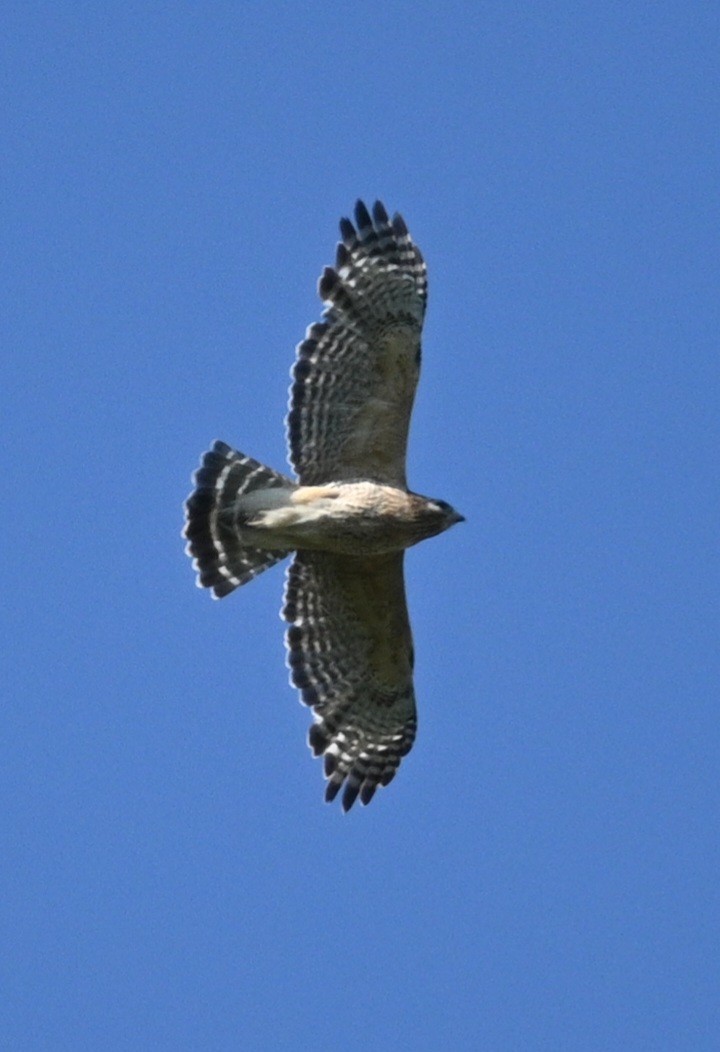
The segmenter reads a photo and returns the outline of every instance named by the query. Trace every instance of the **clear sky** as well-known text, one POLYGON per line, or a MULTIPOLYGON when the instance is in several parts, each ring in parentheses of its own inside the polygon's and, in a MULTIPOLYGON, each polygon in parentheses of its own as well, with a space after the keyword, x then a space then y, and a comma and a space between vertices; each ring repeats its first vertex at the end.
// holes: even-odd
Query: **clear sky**
POLYGON ((714 3, 279 3, 59 3, 2 6, 2 424, 5 459, 2 754, 2 1046, 14 1050, 458 1049, 509 1050, 716 1050, 720 1041, 718 843, 718 187, 720 183, 720 11, 714 3), (286 463, 283 424, 293 347, 320 312, 315 281, 334 254, 338 220, 360 196, 401 211, 430 264, 430 302, 409 462, 412 488, 451 501, 468 521, 407 555, 407 584, 417 653, 418 741, 392 786, 346 816, 322 802, 323 776, 304 743, 310 717, 287 684, 279 611, 284 573, 278 567, 220 603, 198 590, 180 538, 181 506, 200 455, 216 437, 282 470, 286 463))

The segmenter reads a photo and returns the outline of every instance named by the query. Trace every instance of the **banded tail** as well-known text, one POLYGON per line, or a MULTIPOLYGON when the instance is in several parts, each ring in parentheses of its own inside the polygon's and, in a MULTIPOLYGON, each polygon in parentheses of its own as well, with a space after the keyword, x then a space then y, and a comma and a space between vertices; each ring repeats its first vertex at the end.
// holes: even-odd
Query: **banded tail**
POLYGON ((295 483, 287 477, 236 451, 224 443, 216 440, 211 450, 204 454, 200 467, 194 475, 195 488, 185 503, 186 520, 183 535, 188 541, 186 549, 198 574, 197 585, 212 589, 215 598, 221 598, 250 580, 288 555, 287 551, 254 548, 242 544, 237 527, 237 510, 238 498, 255 490, 294 487, 295 483))

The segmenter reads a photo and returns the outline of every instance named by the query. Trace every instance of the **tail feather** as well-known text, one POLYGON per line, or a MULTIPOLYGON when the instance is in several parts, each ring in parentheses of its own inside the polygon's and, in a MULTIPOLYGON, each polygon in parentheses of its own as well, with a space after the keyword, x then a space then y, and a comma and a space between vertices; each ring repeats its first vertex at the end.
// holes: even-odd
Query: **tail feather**
POLYGON ((243 545, 237 530, 235 509, 239 497, 254 490, 293 486, 292 480, 218 441, 203 457, 201 464, 194 477, 195 488, 185 503, 186 520, 183 534, 188 542, 186 549, 198 574, 197 584, 201 587, 211 588, 215 597, 223 597, 287 556, 288 551, 260 549, 243 545))

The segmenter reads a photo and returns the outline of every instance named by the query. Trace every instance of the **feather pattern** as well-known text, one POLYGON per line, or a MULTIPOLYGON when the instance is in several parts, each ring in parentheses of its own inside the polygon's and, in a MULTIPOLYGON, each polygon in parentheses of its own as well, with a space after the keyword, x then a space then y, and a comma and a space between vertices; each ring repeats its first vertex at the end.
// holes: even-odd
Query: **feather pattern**
POLYGON ((378 787, 388 785, 414 741, 417 722, 412 676, 413 648, 404 592, 403 553, 363 558, 320 552, 298 552, 288 571, 283 616, 291 625, 285 637, 292 683, 299 689, 303 702, 313 708, 317 720, 310 729, 309 743, 315 755, 325 756, 326 799, 331 800, 343 789, 342 806, 347 811, 358 796, 367 805, 378 787))
POLYGON ((375 204, 371 215, 361 201, 355 207, 356 226, 348 219, 341 219, 336 268, 326 267, 319 281, 319 295, 328 304, 322 321, 310 326, 296 353, 287 424, 289 458, 302 484, 365 478, 405 487, 406 483, 405 461, 410 417, 419 374, 421 333, 427 297, 426 267, 420 252, 412 241, 402 218, 396 214, 391 221, 380 201, 375 204))

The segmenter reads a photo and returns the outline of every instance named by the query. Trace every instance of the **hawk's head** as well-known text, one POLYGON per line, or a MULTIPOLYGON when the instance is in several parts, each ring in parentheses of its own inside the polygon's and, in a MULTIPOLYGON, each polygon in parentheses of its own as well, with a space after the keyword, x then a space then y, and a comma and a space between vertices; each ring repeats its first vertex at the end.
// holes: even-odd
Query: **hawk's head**
POLYGON ((439 534, 457 523, 465 521, 465 517, 458 512, 446 501, 424 497, 423 501, 422 518, 428 530, 428 536, 439 534))

